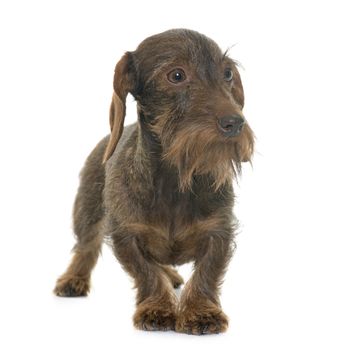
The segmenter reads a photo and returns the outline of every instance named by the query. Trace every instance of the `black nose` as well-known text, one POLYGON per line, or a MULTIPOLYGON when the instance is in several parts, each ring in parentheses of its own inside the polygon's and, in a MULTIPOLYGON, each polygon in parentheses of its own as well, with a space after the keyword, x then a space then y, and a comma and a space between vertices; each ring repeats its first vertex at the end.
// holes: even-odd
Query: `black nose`
POLYGON ((237 115, 234 115, 230 116, 225 116, 218 119, 219 128, 222 133, 226 136, 236 136, 242 131, 244 124, 244 120, 241 116, 237 115))

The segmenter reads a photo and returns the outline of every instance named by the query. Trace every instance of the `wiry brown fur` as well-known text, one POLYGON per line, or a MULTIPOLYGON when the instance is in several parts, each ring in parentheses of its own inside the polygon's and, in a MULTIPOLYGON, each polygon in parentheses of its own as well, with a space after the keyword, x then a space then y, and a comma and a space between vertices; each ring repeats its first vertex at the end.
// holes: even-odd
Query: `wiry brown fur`
POLYGON ((99 143, 88 158, 81 174, 81 181, 74 207, 74 229, 77 239, 73 259, 65 274, 58 279, 55 291, 58 296, 79 296, 88 294, 91 271, 96 263, 103 236, 111 243, 115 254, 125 270, 134 278, 137 291, 134 325, 139 329, 152 330, 173 330, 194 334, 216 333, 225 331, 229 322, 221 309, 218 293, 225 270, 232 254, 234 233, 233 194, 232 180, 240 171, 242 161, 250 161, 254 144, 253 134, 246 121, 241 132, 232 137, 224 134, 217 124, 225 115, 243 117, 244 96, 242 84, 235 63, 224 54, 212 40, 194 31, 178 29, 158 34, 143 41, 135 51, 126 53, 115 68, 114 91, 110 113, 111 134, 99 143), (194 273, 185 286, 179 302, 173 289, 183 283, 182 277, 170 266, 179 265, 194 261, 194 273), (124 128, 125 100, 129 92, 136 98, 138 110, 138 123, 124 128), (172 83, 168 74, 178 67, 186 73, 186 80, 172 83), (232 80, 223 80, 225 68, 232 71, 232 80))

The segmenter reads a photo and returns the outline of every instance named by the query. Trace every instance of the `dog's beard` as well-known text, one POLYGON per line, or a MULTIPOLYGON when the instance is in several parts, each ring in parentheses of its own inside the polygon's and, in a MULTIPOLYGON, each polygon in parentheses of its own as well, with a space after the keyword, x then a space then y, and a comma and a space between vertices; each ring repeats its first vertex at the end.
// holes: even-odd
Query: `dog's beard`
POLYGON ((182 130, 173 137, 168 147, 166 147, 163 157, 166 161, 177 167, 179 175, 179 186, 181 191, 190 190, 192 185, 193 176, 200 175, 208 175, 212 180, 213 189, 216 191, 222 186, 230 182, 241 174, 241 161, 250 161, 254 146, 254 137, 248 125, 246 125, 241 134, 235 138, 224 137, 220 135, 215 131, 208 131, 207 127, 202 130, 197 128, 182 130))

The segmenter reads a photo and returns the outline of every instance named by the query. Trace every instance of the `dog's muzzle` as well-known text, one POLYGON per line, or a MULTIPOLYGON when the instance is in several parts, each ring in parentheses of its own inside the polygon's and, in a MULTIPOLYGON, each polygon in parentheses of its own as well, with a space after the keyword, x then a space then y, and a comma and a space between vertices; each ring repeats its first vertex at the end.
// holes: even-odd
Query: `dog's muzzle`
POLYGON ((243 128, 245 121, 241 116, 237 115, 234 115, 230 116, 225 116, 218 119, 218 125, 219 129, 224 136, 232 137, 240 134, 243 128))

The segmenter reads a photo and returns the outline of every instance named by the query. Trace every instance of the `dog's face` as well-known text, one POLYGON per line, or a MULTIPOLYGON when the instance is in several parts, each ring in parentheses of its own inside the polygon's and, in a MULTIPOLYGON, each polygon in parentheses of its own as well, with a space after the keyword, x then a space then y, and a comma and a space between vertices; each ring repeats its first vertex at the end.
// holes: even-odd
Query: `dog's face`
POLYGON ((127 92, 131 92, 138 102, 139 120, 155 137, 162 147, 164 160, 178 167, 182 189, 190 187, 193 175, 197 175, 209 173, 213 176, 216 189, 231 179, 233 174, 240 170, 240 161, 249 161, 253 152, 254 136, 243 115, 244 95, 241 80, 235 62, 222 52, 214 41, 196 32, 187 30, 172 30, 148 38, 141 43, 136 51, 126 53, 117 66, 114 83, 115 95, 111 110, 112 135, 115 124, 117 128, 116 137, 120 138, 125 110, 124 102, 127 92))

